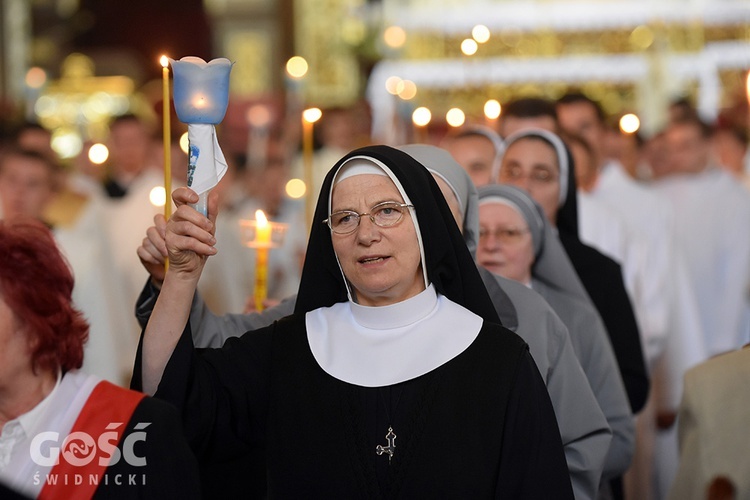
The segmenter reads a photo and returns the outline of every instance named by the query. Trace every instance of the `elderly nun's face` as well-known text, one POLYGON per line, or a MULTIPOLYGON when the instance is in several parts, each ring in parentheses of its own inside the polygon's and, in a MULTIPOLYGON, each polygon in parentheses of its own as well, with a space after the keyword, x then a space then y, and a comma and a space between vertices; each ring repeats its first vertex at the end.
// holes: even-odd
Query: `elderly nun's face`
POLYGON ((526 284, 530 282, 531 276, 531 270, 534 260, 534 254, 532 238, 526 222, 522 215, 510 206, 500 203, 482 203, 479 208, 479 220, 480 224, 479 241, 476 256, 478 263, 495 274, 526 284))
POLYGON ((506 149, 502 161, 499 178, 500 183, 516 186, 528 192, 535 201, 540 204, 546 216, 551 223, 555 224, 559 202, 560 180, 560 175, 557 157, 553 146, 543 139, 531 137, 525 137, 514 142, 506 149))
MULTIPOLYGON (((382 306, 400 302, 418 294, 425 289, 418 241, 415 228, 407 208, 401 221, 391 227, 379 227, 366 215, 362 216, 358 227, 350 234, 331 234, 334 248, 344 274, 352 287, 357 303, 368 306, 382 306)), ((343 210, 350 210, 361 214, 371 212, 372 207, 386 201, 404 202, 396 186, 387 176, 372 174, 363 174, 346 178, 334 186, 331 203, 332 213, 343 210)))

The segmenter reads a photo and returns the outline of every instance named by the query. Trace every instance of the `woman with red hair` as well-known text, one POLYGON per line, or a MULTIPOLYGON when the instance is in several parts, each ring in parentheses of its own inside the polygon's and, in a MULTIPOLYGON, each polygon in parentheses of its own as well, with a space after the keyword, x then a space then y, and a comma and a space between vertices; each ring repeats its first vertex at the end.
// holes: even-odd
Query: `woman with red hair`
POLYGON ((0 221, 0 389, 0 482, 24 495, 43 498, 134 497, 175 495, 187 498, 198 497, 197 466, 182 434, 177 412, 168 405, 78 371, 83 362, 83 348, 88 336, 89 324, 72 302, 73 277, 48 228, 36 220, 16 219, 12 221, 0 221))

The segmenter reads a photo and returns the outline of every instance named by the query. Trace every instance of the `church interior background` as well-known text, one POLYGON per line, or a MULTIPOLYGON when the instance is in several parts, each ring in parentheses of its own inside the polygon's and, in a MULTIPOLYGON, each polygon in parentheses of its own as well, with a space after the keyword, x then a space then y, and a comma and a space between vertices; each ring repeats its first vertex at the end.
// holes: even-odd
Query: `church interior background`
POLYGON ((248 109, 262 103, 276 126, 304 106, 335 107, 369 103, 373 141, 393 144, 407 140, 438 138, 454 120, 492 124, 502 103, 519 96, 534 95, 555 98, 574 88, 601 102, 608 116, 638 115, 643 134, 655 133, 664 122, 669 101, 688 97, 706 119, 715 119, 720 112, 745 125, 748 113, 745 79, 750 63, 750 3, 725 0, 613 1, 369 0, 190 0, 156 2, 133 0, 126 4, 88 0, 0 0, 2 23, 0 46, 0 93, 4 117, 37 121, 54 132, 58 152, 63 158, 73 156, 85 141, 103 139, 111 116, 131 112, 159 121, 160 80, 159 56, 226 57, 235 62, 231 80, 230 108, 222 125, 224 148, 243 152, 248 138, 248 109), (292 78, 284 67, 292 56, 303 56, 309 68, 304 77, 292 78), (411 122, 417 108, 429 109, 430 124, 420 127, 411 122))
MULTIPOLYGON (((619 126, 632 145, 659 132, 667 122, 670 103, 687 99, 706 121, 724 120, 748 130, 750 123, 750 0, 127 0, 0 0, 0 136, 25 122, 39 123, 52 133, 52 146, 63 164, 71 166, 95 146, 106 141, 113 118, 133 113, 159 130, 164 124, 161 57, 199 56, 205 60, 224 57, 233 62, 228 110, 217 131, 225 156, 243 159, 248 172, 253 171, 256 139, 272 137, 287 148, 285 160, 292 171, 313 141, 303 132, 302 111, 315 106, 332 116, 337 109, 357 110, 356 132, 363 142, 397 145, 412 142, 438 143, 447 132, 465 123, 497 126, 505 104, 520 97, 558 98, 569 92, 581 92, 601 104, 613 127, 619 126), (629 129, 623 117, 638 119, 629 129)), ((241 312, 246 296, 234 293, 232 304, 217 292, 212 301, 207 288, 201 291, 216 313, 241 312)), ((300 234, 303 254, 309 227, 314 189, 309 189, 300 234)), ((119 245, 142 273, 134 251, 144 234, 139 227, 133 246, 119 245)), ((171 108, 172 145, 186 131, 171 108)), ((123 369, 131 370, 136 336, 122 358, 123 369)), ((248 293, 253 285, 249 271, 237 283, 248 293)), ((317 161, 325 173, 341 155, 317 161)), ((248 271, 256 265, 255 255, 241 254, 248 271)), ((139 288, 124 310, 130 316, 139 288)), ((131 279, 140 288, 146 276, 131 279)), ((226 281, 223 267, 213 274, 226 281)), ((241 275, 233 264, 229 273, 241 275)))

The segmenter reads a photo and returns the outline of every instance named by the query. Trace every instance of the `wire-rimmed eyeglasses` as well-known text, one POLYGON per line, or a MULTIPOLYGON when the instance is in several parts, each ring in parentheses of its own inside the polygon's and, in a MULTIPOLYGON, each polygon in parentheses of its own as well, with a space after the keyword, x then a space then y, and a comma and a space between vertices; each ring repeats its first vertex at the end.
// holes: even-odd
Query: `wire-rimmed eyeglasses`
POLYGON ((349 210, 338 211, 329 215, 329 217, 322 222, 328 225, 332 232, 338 234, 348 234, 356 230, 359 225, 362 216, 369 216, 370 220, 376 225, 380 227, 388 227, 393 226, 402 220, 406 208, 414 208, 414 206, 409 204, 400 203, 393 201, 385 201, 377 204, 371 208, 369 212, 359 213, 349 210))

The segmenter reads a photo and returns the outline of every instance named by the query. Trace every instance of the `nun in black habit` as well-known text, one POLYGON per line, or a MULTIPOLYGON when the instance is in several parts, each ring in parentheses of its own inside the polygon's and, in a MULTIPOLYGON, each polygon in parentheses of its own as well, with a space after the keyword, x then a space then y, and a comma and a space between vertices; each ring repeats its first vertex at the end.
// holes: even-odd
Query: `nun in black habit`
POLYGON ((316 210, 294 314, 267 327, 227 341, 221 349, 194 350, 188 320, 192 295, 206 257, 215 253, 212 223, 186 205, 198 197, 185 187, 173 195, 178 207, 166 228, 170 266, 140 347, 144 388, 180 408, 191 444, 199 455, 226 458, 227 454, 255 451, 266 455, 269 497, 414 498, 573 498, 556 419, 543 382, 523 340, 499 325, 498 317, 450 211, 429 171, 407 154, 382 145, 355 150, 337 163, 325 179, 316 210))

